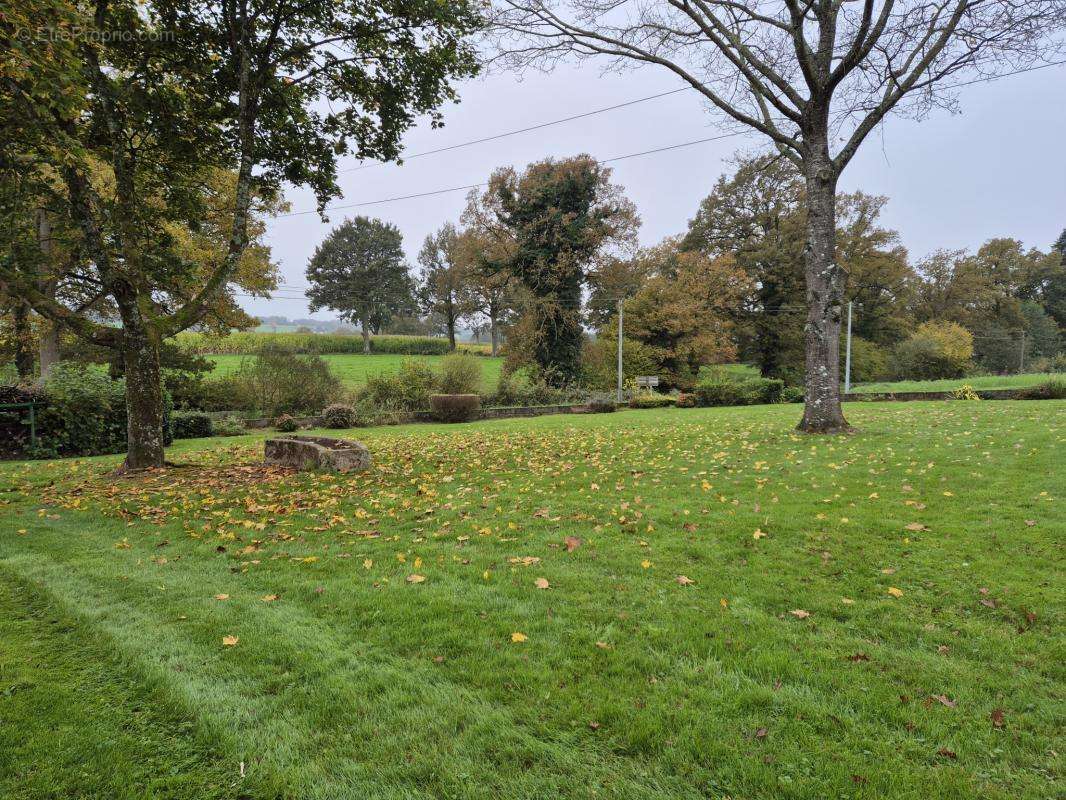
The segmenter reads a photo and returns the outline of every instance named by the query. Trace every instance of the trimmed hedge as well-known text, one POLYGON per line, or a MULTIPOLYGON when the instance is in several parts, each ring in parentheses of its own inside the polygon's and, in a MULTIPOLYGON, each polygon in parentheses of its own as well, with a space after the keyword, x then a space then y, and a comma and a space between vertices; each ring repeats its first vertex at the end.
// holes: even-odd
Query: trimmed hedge
MULTIPOLYGON (((313 355, 336 354, 363 354, 363 341, 360 335, 234 332, 222 337, 187 331, 175 337, 178 345, 200 354, 256 355, 266 346, 281 347, 294 353, 313 355)), ((371 336, 371 352, 377 354, 420 355, 443 355, 450 352, 448 339, 430 337, 385 335, 371 336)))
POLYGON ((322 413, 325 427, 332 429, 343 429, 356 427, 357 421, 357 414, 355 409, 349 405, 337 403, 327 406, 322 413))
POLYGON ((203 413, 193 412, 176 412, 172 415, 171 422, 172 434, 174 439, 206 438, 213 436, 213 425, 210 416, 203 413))
POLYGON ((630 407, 636 409, 648 409, 665 407, 675 405, 677 398, 671 395, 660 394, 649 392, 645 392, 634 395, 629 402, 630 407))
POLYGON ((470 421, 478 417, 480 410, 480 396, 475 394, 460 394, 448 395, 437 394, 429 396, 430 406, 434 416, 438 421, 451 423, 470 421))
POLYGON ((734 381, 718 379, 701 381, 694 389, 701 406, 730 406, 768 404, 780 402, 785 387, 784 382, 778 379, 755 378, 741 381, 734 381))

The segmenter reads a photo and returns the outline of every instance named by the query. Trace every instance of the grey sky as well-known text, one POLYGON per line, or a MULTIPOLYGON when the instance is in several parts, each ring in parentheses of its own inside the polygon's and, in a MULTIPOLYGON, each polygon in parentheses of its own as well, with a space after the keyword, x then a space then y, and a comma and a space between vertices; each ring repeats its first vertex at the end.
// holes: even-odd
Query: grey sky
MULTIPOLYGON (((1010 236, 1045 250, 1066 225, 1066 65, 961 88, 961 115, 938 113, 922 122, 894 118, 869 138, 841 178, 841 188, 889 196, 883 224, 899 231, 914 259, 938 248, 975 248, 992 236, 1010 236)), ((694 92, 686 91, 619 110, 443 154, 414 159, 403 166, 381 165, 341 173, 342 205, 479 183, 498 165, 522 166, 547 156, 567 156, 583 152, 605 159, 712 136, 722 131, 694 92)), ((420 124, 405 139, 408 154, 438 148, 674 89, 680 85, 663 70, 648 68, 624 74, 602 75, 588 63, 548 73, 490 75, 460 86, 461 104, 445 108, 445 128, 435 130, 420 124)), ((613 176, 636 204, 642 220, 640 241, 647 245, 681 231, 734 152, 764 148, 763 136, 752 134, 617 162, 613 176)), ((332 212, 328 225, 313 214, 280 218, 269 222, 268 240, 287 287, 305 286, 304 268, 317 243, 347 215, 365 214, 392 222, 400 228, 412 263, 424 237, 446 221, 457 221, 465 203, 465 191, 332 212)), ((270 300, 249 299, 244 305, 252 314, 308 315, 305 301, 276 297, 270 300)), ((293 212, 314 208, 313 197, 302 189, 288 192, 293 212)), ((278 295, 300 296, 299 289, 283 288, 278 295)))

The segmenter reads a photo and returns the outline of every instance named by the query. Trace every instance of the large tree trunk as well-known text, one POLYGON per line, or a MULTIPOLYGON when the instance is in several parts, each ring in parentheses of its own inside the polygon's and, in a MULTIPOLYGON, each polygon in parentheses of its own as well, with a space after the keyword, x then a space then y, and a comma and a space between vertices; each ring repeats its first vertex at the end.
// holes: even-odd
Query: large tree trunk
POLYGON ((123 335, 122 354, 125 369, 128 445, 125 468, 131 470, 164 466, 164 414, 158 340, 149 331, 126 328, 123 335))
POLYGON ((449 349, 454 352, 456 349, 456 321, 454 315, 449 312, 447 316, 447 333, 449 341, 449 349))
POLYGON ((362 335, 363 341, 363 353, 369 355, 371 352, 370 325, 367 319, 363 319, 361 322, 362 335))
POLYGON ((839 341, 844 280, 844 275, 835 262, 835 220, 836 174, 829 160, 827 146, 821 154, 809 156, 806 168, 807 213, 807 242, 805 250, 806 287, 808 311, 805 332, 805 407, 799 430, 810 433, 835 433, 849 429, 841 409, 839 368, 839 341))
POLYGON ((60 361, 60 338, 58 326, 52 322, 45 319, 40 335, 38 346, 38 357, 40 376, 42 381, 47 377, 54 365, 60 361))
POLYGON ((495 358, 498 353, 499 331, 497 321, 495 316, 490 316, 490 323, 491 355, 495 358))
POLYGON ((18 379, 22 383, 31 383, 34 377, 34 359, 32 343, 32 332, 29 320, 29 306, 17 297, 14 299, 13 316, 13 327, 15 351, 14 358, 18 379))

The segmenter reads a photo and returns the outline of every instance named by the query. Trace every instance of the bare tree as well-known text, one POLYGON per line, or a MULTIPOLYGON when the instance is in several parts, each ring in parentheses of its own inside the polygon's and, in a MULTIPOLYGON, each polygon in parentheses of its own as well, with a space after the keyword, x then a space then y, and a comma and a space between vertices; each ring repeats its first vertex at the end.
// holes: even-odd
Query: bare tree
POLYGON ((497 0, 495 23, 502 62, 510 66, 549 67, 566 56, 607 58, 609 68, 653 63, 677 75, 732 124, 765 134, 779 153, 796 164, 805 179, 808 211, 805 269, 808 310, 805 332, 806 406, 799 429, 809 432, 836 432, 848 428, 840 406, 838 351, 842 300, 847 275, 835 260, 835 199, 838 177, 867 137, 890 111, 920 117, 936 108, 956 108, 958 76, 986 78, 1044 63, 1062 51, 1061 33, 1066 22, 1065 0, 497 0))

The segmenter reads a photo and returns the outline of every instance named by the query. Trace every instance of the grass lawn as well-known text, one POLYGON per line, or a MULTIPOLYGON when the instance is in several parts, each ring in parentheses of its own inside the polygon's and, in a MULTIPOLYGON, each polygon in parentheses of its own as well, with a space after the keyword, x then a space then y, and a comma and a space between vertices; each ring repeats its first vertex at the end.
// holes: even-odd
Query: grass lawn
POLYGON ((357 431, 375 455, 375 467, 361 475, 294 474, 260 466, 262 435, 179 443, 167 455, 185 466, 138 478, 110 479, 117 457, 0 465, 0 798, 482 798, 985 799, 1064 797, 1063 497, 1066 402, 858 403, 847 411, 858 432, 848 437, 810 438, 793 433, 798 406, 658 410, 357 431))
POLYGON ((1066 381, 1066 373, 1028 373, 1026 374, 1008 375, 976 376, 967 378, 923 381, 905 381, 859 384, 853 387, 851 391, 861 393, 939 391, 948 391, 966 385, 978 390, 1025 388, 1035 386, 1051 380, 1066 381))
MULTIPOLYGON (((355 388, 364 384, 367 376, 396 372, 404 359, 414 359, 427 362, 436 369, 444 356, 431 356, 425 355, 409 356, 386 354, 328 354, 321 357, 329 364, 332 371, 348 389, 355 388)), ((483 383, 485 391, 494 390, 498 382, 503 358, 479 357, 477 362, 482 365, 483 383)), ((216 364, 214 375, 225 375, 236 371, 245 358, 254 358, 254 356, 228 355, 211 355, 207 357, 216 364)))

